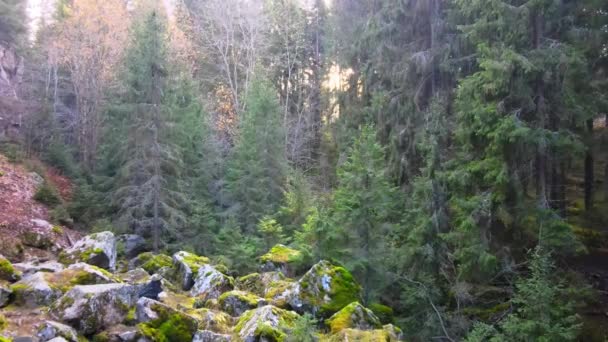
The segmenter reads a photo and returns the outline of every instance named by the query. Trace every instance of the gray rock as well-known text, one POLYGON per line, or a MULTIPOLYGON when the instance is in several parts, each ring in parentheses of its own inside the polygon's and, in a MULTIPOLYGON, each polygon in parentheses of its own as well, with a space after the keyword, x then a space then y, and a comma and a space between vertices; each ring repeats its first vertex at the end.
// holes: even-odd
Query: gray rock
POLYGON ((343 329, 352 328, 350 329, 365 330, 372 330, 382 328, 379 318, 370 310, 361 305, 359 302, 353 302, 342 309, 325 321, 326 325, 330 327, 332 333, 336 333, 343 329))
MULTIPOLYGON (((19 337, 14 337, 12 340, 12 342, 36 342, 35 338, 30 336, 17 336, 19 337)), ((55 341, 58 342, 63 342, 61 341, 55 341)))
POLYGON ((119 274, 119 278, 121 279, 125 282, 131 284, 139 284, 148 282, 150 278, 150 275, 142 268, 137 267, 127 272, 119 274))
POLYGON ((183 251, 179 251, 174 254, 172 258, 174 267, 176 270, 176 276, 177 280, 181 285, 183 290, 187 291, 191 289, 194 284, 194 280, 197 276, 198 270, 209 262, 209 258, 198 256, 188 252, 183 251))
POLYGON ((244 291, 234 290, 222 294, 219 298, 219 304, 222 310, 223 311, 233 316, 239 316, 246 311, 258 307, 263 306, 268 304, 266 300, 255 295, 244 291))
POLYGON ((52 303, 62 295, 61 290, 53 286, 47 281, 46 276, 49 273, 43 272, 37 272, 26 277, 13 285, 13 290, 16 303, 27 307, 44 306, 50 305, 52 303))
POLYGON ((232 340, 230 335, 220 334, 211 331, 205 330, 199 330, 195 335, 192 341, 193 342, 229 342, 232 340))
POLYGON ((296 313, 278 308, 271 305, 267 305, 253 310, 248 311, 242 315, 236 326, 235 332, 241 340, 247 342, 266 341, 260 334, 260 328, 263 324, 265 331, 269 328, 275 330, 279 334, 286 334, 288 329, 292 328, 295 322, 299 316, 296 313))
POLYGON ((157 274, 155 274, 145 283, 138 285, 139 289, 138 293, 138 297, 145 297, 151 299, 158 300, 160 292, 163 292, 162 281, 163 281, 163 277, 157 274))
POLYGON ((234 287, 234 279, 223 274, 210 265, 205 265, 200 268, 193 287, 190 292, 192 296, 200 297, 205 300, 212 299, 217 299, 223 293, 232 290, 234 287))
POLYGON ((123 321, 127 315, 130 308, 134 306, 137 300, 138 291, 138 287, 134 285, 124 284, 103 284, 99 285, 84 285, 76 286, 60 298, 55 304, 52 310, 52 315, 74 327, 79 331, 86 335, 93 334, 123 321))
POLYGON ((89 274, 91 279, 94 279, 93 283, 98 284, 111 283, 118 282, 118 279, 116 278, 110 273, 106 271, 95 266, 90 265, 86 263, 81 262, 71 265, 66 269, 76 271, 81 271, 85 272, 89 274))
POLYGON ((70 342, 77 342, 78 338, 76 330, 69 326, 58 322, 52 321, 46 321, 40 325, 37 335, 41 342, 48 341, 58 337, 63 338, 70 342))
POLYGON ((118 236, 118 241, 119 245, 121 245, 124 250, 124 256, 128 259, 134 258, 141 253, 146 252, 148 249, 146 241, 142 236, 134 234, 126 234, 118 236))
POLYGON ((0 281, 0 308, 5 306, 9 303, 10 297, 13 291, 10 288, 7 283, 2 283, 4 282, 0 281))
POLYGON ((51 342, 67 342, 69 341, 62 337, 56 337, 50 340, 48 341, 51 342))
POLYGON ((106 231, 105 232, 95 233, 84 237, 78 241, 61 256, 62 261, 69 263, 83 262, 110 270, 115 270, 117 254, 116 241, 113 233, 106 231))
POLYGON ((58 272, 66 268, 60 263, 52 260, 48 261, 39 261, 35 260, 33 261, 25 262, 21 263, 17 263, 13 264, 14 268, 22 272, 24 276, 25 276, 39 272, 58 272))

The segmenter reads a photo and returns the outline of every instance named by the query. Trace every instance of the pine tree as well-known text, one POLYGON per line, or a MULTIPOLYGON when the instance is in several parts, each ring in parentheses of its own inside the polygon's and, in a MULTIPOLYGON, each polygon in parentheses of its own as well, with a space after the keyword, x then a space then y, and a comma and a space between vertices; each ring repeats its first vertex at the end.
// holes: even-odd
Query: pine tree
POLYGON ((260 219, 266 215, 274 214, 279 208, 284 193, 288 165, 285 157, 284 132, 281 125, 278 102, 272 87, 264 81, 256 80, 252 85, 247 99, 246 110, 240 126, 240 135, 230 158, 226 177, 228 190, 233 201, 232 209, 239 219, 241 226, 251 232, 260 219))

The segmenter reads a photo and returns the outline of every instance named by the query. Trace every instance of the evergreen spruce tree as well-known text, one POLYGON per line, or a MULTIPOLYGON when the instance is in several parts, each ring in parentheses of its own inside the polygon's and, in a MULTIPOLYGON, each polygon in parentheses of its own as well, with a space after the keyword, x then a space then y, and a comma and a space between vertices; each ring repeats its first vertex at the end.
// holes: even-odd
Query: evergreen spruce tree
POLYGON ((232 213, 237 216, 242 227, 250 232, 254 232, 257 222, 266 215, 274 214, 279 208, 283 197, 288 168, 284 146, 284 132, 281 126, 278 101, 275 93, 269 84, 261 80, 255 80, 252 85, 247 98, 246 112, 244 113, 240 127, 240 134, 229 160, 227 174, 228 190, 233 200, 232 213))
POLYGON ((107 182, 114 221, 119 228, 151 237, 155 251, 176 240, 184 235, 191 236, 197 232, 185 234, 193 208, 192 196, 198 172, 203 168, 201 164, 202 121, 201 110, 187 81, 181 80, 179 76, 171 78, 172 71, 167 62, 166 51, 167 35, 164 23, 157 10, 153 8, 147 10, 142 20, 134 24, 132 43, 127 53, 124 78, 125 90, 110 109, 105 139, 106 167, 111 180, 107 182))
POLYGON ((510 314, 495 327, 481 323, 477 324, 466 340, 470 342, 495 341, 575 341, 581 325, 575 311, 575 306, 568 288, 560 282, 555 280, 554 268, 550 254, 537 247, 530 259, 530 274, 517 282, 515 295, 512 301, 514 312, 510 314))
POLYGON ((372 126, 364 126, 349 152, 347 160, 338 168, 338 183, 329 212, 331 226, 325 226, 334 232, 322 233, 321 238, 335 240, 324 244, 323 253, 344 263, 360 280, 364 289, 364 300, 366 304, 379 295, 377 292, 385 285, 378 279, 384 279, 388 257, 388 236, 392 233, 393 224, 399 220, 397 208, 400 203, 397 191, 386 174, 384 150, 375 137, 376 133, 372 126))

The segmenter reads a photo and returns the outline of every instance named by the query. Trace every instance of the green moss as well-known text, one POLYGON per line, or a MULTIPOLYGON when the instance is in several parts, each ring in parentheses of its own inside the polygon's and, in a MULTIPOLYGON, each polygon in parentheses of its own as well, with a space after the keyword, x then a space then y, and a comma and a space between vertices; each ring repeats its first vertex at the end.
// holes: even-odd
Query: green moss
POLYGON ((382 304, 378 303, 374 303, 370 305, 369 304, 369 309, 379 318, 382 324, 386 324, 393 323, 394 321, 394 315, 393 310, 392 308, 382 304))
POLYGON ((247 303, 250 307, 256 307, 258 304, 258 302, 261 298, 251 293, 237 290, 232 290, 234 291, 229 291, 222 294, 219 298, 219 303, 222 304, 230 297, 236 297, 239 301, 247 303))
POLYGON ((93 336, 91 341, 94 342, 109 342, 110 340, 110 338, 107 332, 105 331, 103 331, 93 336))
POLYGON ((16 304, 21 305, 26 302, 27 296, 27 291, 31 289, 28 285, 24 284, 14 284, 10 286, 10 287, 14 301, 16 304))
POLYGON ((13 341, 12 338, 8 337, 0 336, 0 342, 11 342, 13 341))
POLYGON ((141 267, 149 273, 151 274, 155 273, 160 269, 164 267, 172 267, 172 258, 164 254, 154 254, 150 252, 146 252, 141 254, 137 257, 142 264, 141 267))
POLYGON ((0 256, 0 279, 11 281, 17 280, 19 277, 19 275, 15 270, 12 264, 9 260, 5 258, 0 256))
POLYGON ((320 311, 321 314, 330 314, 338 311, 347 305, 355 301, 358 301, 360 297, 360 293, 361 289, 354 279, 351 273, 343 267, 335 266, 327 273, 331 277, 330 292, 330 296, 331 300, 327 303, 322 304, 320 311))
POLYGON ((298 263, 302 262, 303 256, 301 252, 280 244, 278 244, 271 248, 269 252, 261 256, 260 259, 263 262, 270 262, 279 264, 298 263))
POLYGON ((209 258, 203 256, 199 256, 195 254, 187 252, 185 252, 181 254, 183 262, 191 268, 194 278, 198 273, 198 271, 201 266, 210 262, 209 258))
POLYGON ((80 255, 80 260, 86 261, 91 259, 93 256, 101 254, 104 252, 101 248, 91 248, 84 250, 80 255))
POLYGON ((377 329, 375 330, 368 330, 348 329, 344 329, 340 333, 321 339, 321 342, 340 342, 344 341, 355 342, 389 342, 391 339, 389 333, 384 330, 377 329))
POLYGON ((136 310, 136 309, 137 308, 134 307, 130 308, 125 318, 124 323, 128 325, 133 325, 137 323, 136 310))
POLYGON ((163 342, 167 341, 176 342, 191 342, 198 327, 196 320, 181 313, 172 311, 161 305, 153 305, 152 309, 158 314, 158 318, 152 321, 138 324, 138 329, 141 335, 150 339, 156 342, 163 342))
POLYGON ((373 314, 370 310, 364 307, 358 302, 353 302, 342 309, 328 319, 325 323, 329 326, 332 333, 336 333, 345 329, 355 327, 355 322, 353 322, 353 318, 357 317, 359 319, 365 320, 367 324, 371 325, 375 328, 381 328, 382 326, 380 322, 373 314))
POLYGON ((273 327, 273 326, 266 322, 261 322, 256 328, 255 334, 260 340, 264 339, 268 341, 283 342, 288 336, 282 331, 278 329, 273 327))
POLYGON ((62 234, 63 234, 63 229, 62 227, 58 225, 54 225, 52 228, 52 232, 59 235, 62 234))
POLYGON ((0 313, 0 332, 7 328, 8 324, 8 322, 5 316, 0 313))

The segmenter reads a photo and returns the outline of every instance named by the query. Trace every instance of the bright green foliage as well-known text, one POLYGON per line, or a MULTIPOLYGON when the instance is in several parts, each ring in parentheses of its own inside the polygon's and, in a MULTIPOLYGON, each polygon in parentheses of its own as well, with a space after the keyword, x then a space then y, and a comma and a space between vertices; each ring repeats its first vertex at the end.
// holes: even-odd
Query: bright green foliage
POLYGON ((197 330, 197 323, 195 319, 184 314, 167 309, 157 304, 154 311, 159 315, 157 319, 147 322, 138 324, 139 333, 145 337, 150 339, 155 342, 190 342, 197 330))
POLYGON ((538 247, 531 256, 530 265, 530 275, 517 281, 515 295, 512 301, 515 311, 502 320, 496 328, 479 322, 468 337, 466 341, 526 341, 530 340, 539 341, 570 341, 575 340, 581 325, 575 311, 574 303, 571 299, 571 289, 566 288, 560 281, 555 280, 554 267, 549 254, 538 247))
POLYGON ((317 335, 317 328, 316 326, 317 322, 313 316, 307 313, 294 320, 293 325, 290 330, 290 334, 286 337, 286 342, 314 342, 318 340, 317 335))
POLYGON ((297 250, 279 244, 272 247, 269 252, 261 256, 260 259, 263 262, 270 262, 278 264, 298 263, 302 261, 302 254, 297 250))
POLYGON ((272 246, 277 243, 284 240, 283 227, 274 219, 268 217, 264 217, 264 218, 260 220, 257 226, 258 231, 265 241, 267 247, 272 246))
POLYGON ((275 93, 267 83, 261 80, 255 80, 250 89, 247 99, 247 109, 243 116, 240 128, 240 135, 232 153, 227 172, 228 189, 235 203, 233 207, 241 226, 251 231, 255 224, 266 215, 273 213, 279 208, 283 195, 287 173, 287 164, 284 147, 284 134, 279 119, 279 108, 275 93))

